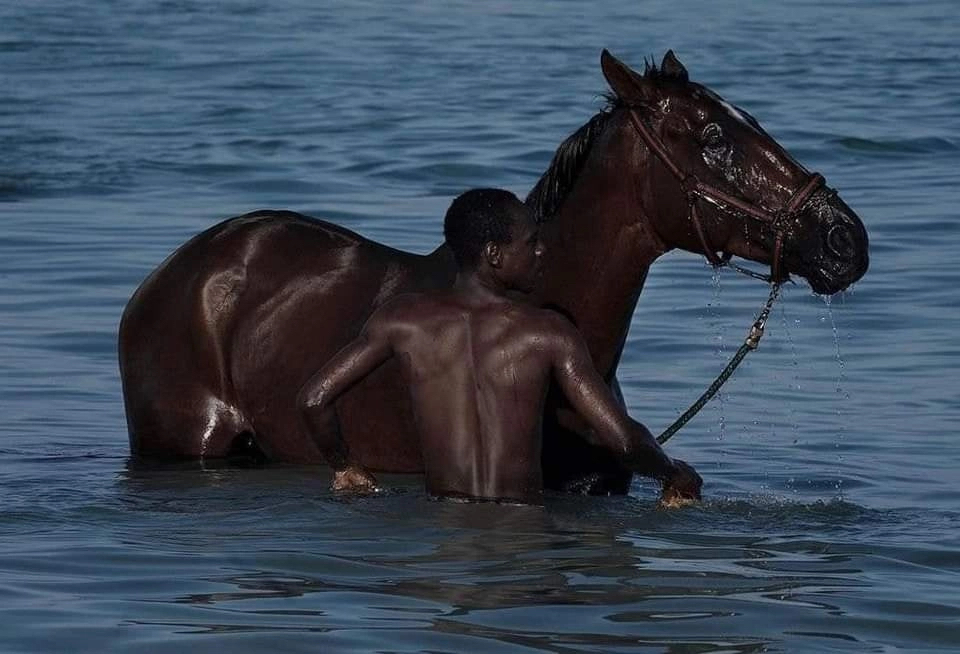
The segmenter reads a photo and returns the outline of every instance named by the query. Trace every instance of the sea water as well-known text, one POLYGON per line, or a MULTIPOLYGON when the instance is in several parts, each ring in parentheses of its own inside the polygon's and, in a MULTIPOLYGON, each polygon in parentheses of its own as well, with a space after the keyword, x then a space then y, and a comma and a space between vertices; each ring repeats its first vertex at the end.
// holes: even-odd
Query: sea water
MULTIPOLYGON (((891 652, 960 651, 960 499, 958 465, 958 186, 960 182, 960 27, 953 2, 609 2, 205 2, 185 0, 78 3, 41 0, 0 5, 0 652, 891 652), (470 186, 502 186, 524 195, 545 169, 556 146, 603 105, 599 53, 604 46, 636 69, 672 47, 694 78, 750 112, 804 165, 820 172, 863 219, 871 237, 871 268, 863 280, 827 305, 802 284, 785 289, 761 344, 712 403, 669 443, 669 452, 695 465, 706 480, 704 504, 672 512, 657 509, 655 484, 638 478, 626 498, 548 497, 544 508, 455 505, 428 501, 418 477, 384 476, 381 496, 346 498, 331 495, 327 469, 303 467, 131 470, 116 358, 116 328, 125 303, 142 279, 184 240, 223 218, 259 208, 285 208, 325 217, 390 245, 425 254, 440 242, 441 218, 452 197, 470 186)), ((687 407, 723 368, 767 295, 761 283, 724 272, 716 285, 703 258, 675 251, 654 265, 634 318, 619 375, 631 414, 658 432, 687 407)))

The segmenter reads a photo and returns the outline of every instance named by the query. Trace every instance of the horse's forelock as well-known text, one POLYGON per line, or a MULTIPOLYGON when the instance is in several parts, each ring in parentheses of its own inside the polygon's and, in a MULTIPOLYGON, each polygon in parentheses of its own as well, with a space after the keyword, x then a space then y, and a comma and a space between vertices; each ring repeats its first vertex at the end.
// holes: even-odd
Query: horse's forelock
POLYGON ((685 83, 689 82, 689 78, 685 71, 676 73, 665 70, 661 68, 652 60, 644 59, 644 67, 643 78, 655 82, 678 82, 685 83))

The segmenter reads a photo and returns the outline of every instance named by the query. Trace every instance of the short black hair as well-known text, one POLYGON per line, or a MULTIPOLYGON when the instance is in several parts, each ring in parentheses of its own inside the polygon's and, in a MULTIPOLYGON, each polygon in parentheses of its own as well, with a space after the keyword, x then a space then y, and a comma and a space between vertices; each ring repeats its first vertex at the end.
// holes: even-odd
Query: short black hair
POLYGON ((506 190, 491 188, 479 188, 466 191, 453 200, 445 215, 444 224, 444 236, 456 259, 458 266, 474 266, 479 261, 483 246, 488 242, 501 243, 509 243, 512 238, 512 227, 518 213, 527 211, 525 205, 512 193, 506 190))

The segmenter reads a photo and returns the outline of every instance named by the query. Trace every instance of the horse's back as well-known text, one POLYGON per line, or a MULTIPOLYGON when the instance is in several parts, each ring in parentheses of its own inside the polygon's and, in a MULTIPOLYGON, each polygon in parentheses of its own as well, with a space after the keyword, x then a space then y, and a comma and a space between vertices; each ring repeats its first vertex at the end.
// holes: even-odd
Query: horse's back
POLYGON ((168 257, 141 285, 125 309, 120 328, 119 355, 132 452, 136 455, 163 458, 225 456, 239 437, 255 436, 270 458, 303 462, 320 461, 320 455, 297 417, 294 402, 300 384, 356 333, 376 304, 385 299, 391 288, 405 286, 414 257, 376 243, 342 227, 291 212, 261 211, 226 220, 197 235, 168 257))
MULTIPOLYGON (((316 256, 318 246, 321 252, 360 247, 372 242, 351 231, 328 222, 286 211, 258 211, 222 221, 189 240, 165 259, 140 285, 125 308, 120 327, 120 344, 122 356, 125 342, 143 324, 155 336, 157 321, 175 309, 206 309, 211 323, 227 320, 231 314, 231 300, 247 289, 249 280, 248 271, 252 263, 270 264, 269 257, 275 258, 286 249, 314 248, 310 255, 316 256), (293 247, 283 247, 284 240, 292 241, 293 247), (305 241, 295 242, 303 234, 308 237, 305 241)), ((284 280, 274 278, 271 286, 282 284, 284 280)), ((281 277, 289 272, 278 268, 281 277)), ((322 267, 323 260, 314 262, 322 267)))

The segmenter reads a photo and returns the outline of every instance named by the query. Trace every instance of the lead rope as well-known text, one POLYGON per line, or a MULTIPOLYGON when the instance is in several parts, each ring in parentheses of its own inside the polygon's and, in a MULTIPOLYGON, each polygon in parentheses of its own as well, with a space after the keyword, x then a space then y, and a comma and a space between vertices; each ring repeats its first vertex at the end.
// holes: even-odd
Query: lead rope
POLYGON ((765 324, 774 303, 779 294, 780 284, 775 282, 771 286, 770 294, 762 310, 752 326, 745 340, 731 360, 717 378, 695 403, 661 434, 656 439, 659 444, 664 444, 705 406, 732 374, 749 352, 756 349, 764 333, 765 324))

